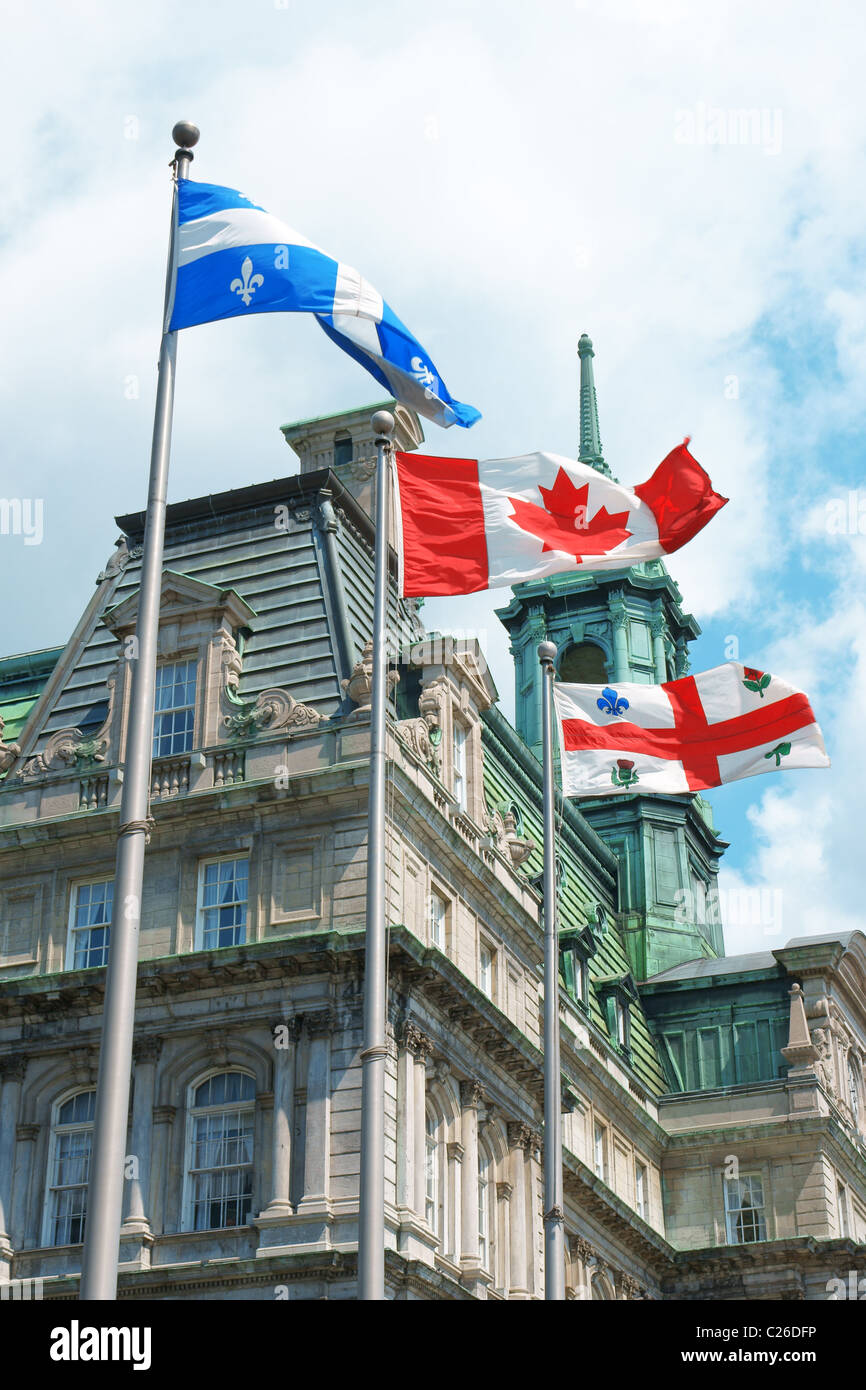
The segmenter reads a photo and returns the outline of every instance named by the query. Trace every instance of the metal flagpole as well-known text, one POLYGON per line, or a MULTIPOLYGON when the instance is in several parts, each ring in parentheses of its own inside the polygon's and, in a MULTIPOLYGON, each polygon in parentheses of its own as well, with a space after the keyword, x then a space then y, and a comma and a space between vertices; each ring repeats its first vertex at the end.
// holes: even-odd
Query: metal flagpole
MULTIPOLYGON (((80 1299, 85 1300, 114 1300, 116 1296, 130 1082, 143 868, 148 825, 157 648, 176 357, 176 333, 164 330, 160 354, 136 632, 137 649, 133 672, 120 818, 92 1153, 90 1166, 80 1299)), ((176 179, 185 178, 200 131, 188 122, 178 122, 174 127, 176 179)), ((172 295, 176 252, 177 188, 175 183, 166 285, 166 312, 172 295)))
POLYGON ((555 785, 552 724, 552 688, 555 671, 554 665, 557 649, 554 643, 545 640, 536 648, 542 670, 544 858, 543 880, 544 890, 543 914, 545 947, 544 958, 544 1210, 545 1300, 565 1301, 564 1222, 562 1159, 558 933, 555 870, 555 785))
POLYGON ((387 663, 387 599, 388 589, 390 448, 395 419, 388 411, 378 411, 372 417, 377 453, 375 531, 375 580, 373 624, 370 767, 369 780, 364 998, 364 1018, 359 1209, 358 1298, 367 1302, 384 1300, 384 1114, 386 1042, 386 918, 385 897, 386 835, 385 823, 387 663))

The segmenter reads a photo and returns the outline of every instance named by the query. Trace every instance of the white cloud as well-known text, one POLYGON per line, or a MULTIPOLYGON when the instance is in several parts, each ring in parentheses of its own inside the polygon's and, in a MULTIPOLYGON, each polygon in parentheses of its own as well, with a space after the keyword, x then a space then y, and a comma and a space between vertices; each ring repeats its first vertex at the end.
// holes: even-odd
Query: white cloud
MULTIPOLYGON (((856 0, 842 0, 819 21, 807 0, 694 8, 684 0, 620 0, 527 7, 514 0, 445 0, 431 12, 395 3, 247 7, 233 0, 181 7, 82 0, 72 6, 20 11, 0 106, 8 141, 0 222, 0 285, 7 331, 0 369, 5 428, 3 493, 44 496, 46 543, 27 552, 0 538, 6 651, 56 643, 72 629, 115 537, 111 514, 143 505, 161 308, 172 122, 185 115, 203 127, 193 176, 236 185, 365 273, 430 349, 452 392, 485 412, 472 434, 427 432, 431 448, 488 457, 542 448, 573 454, 577 438, 577 336, 594 337, 604 452, 623 481, 640 481, 685 433, 730 505, 670 564, 690 611, 729 619, 746 645, 768 628, 781 669, 824 692, 860 618, 864 567, 860 541, 822 542, 814 519, 839 478, 823 447, 833 429, 861 427, 864 348, 862 93, 866 35, 856 0), (709 110, 781 112, 781 146, 677 142, 678 113, 709 110), (808 586, 825 600, 810 642, 791 600, 808 586), (779 352, 797 350, 794 382, 779 352), (139 398, 127 399, 129 378, 139 378, 139 398)), ((181 336, 171 497, 175 499, 293 471, 278 425, 379 397, 379 388, 308 323, 275 315, 199 328, 181 336)), ((852 880, 839 856, 840 816, 853 817, 854 780, 833 771, 833 800, 819 818, 812 786, 768 793, 753 829, 757 876, 782 874, 786 843, 818 846, 840 904, 852 880)), ((507 590, 428 609, 429 621, 486 629, 500 692, 513 686, 506 641, 492 612, 509 598, 507 590)), ((858 729, 834 714, 830 724, 843 761, 856 759, 858 729)), ((821 898, 804 868, 798 901, 821 898)))

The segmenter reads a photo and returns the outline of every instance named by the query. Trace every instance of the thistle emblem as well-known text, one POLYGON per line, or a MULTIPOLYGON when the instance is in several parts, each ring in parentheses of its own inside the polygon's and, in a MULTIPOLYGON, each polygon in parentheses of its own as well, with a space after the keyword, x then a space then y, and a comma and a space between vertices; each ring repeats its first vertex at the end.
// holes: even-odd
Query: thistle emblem
POLYGON ((782 742, 773 749, 764 754, 764 759, 769 759, 775 757, 775 766, 778 768, 781 764, 781 760, 783 756, 787 756, 791 751, 791 742, 782 742))
POLYGON ((611 767, 611 780, 613 785, 617 787, 629 787, 639 781, 639 776, 634 770, 634 762, 626 759, 618 759, 615 766, 611 767))
POLYGON ((629 701, 624 697, 619 697, 617 691, 606 686, 602 692, 602 696, 597 699, 597 706, 603 713, 615 716, 622 716, 629 707, 629 701))
POLYGON ((744 673, 745 679, 741 682, 746 688, 754 693, 758 693, 760 698, 763 699, 765 690, 769 686, 771 679, 771 675, 754 668, 744 668, 744 673))
POLYGON ((244 260, 241 267, 241 274, 244 279, 236 278, 231 282, 230 291, 239 294, 245 306, 249 306, 252 294, 263 284, 264 278, 260 273, 252 274, 253 266, 252 259, 248 255, 244 260))

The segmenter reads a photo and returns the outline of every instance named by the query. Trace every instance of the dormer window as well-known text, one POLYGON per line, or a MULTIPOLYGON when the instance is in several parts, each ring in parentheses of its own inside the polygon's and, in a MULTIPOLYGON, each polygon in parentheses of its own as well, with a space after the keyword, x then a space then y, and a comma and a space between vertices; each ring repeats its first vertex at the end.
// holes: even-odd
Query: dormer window
POLYGON ((161 665, 157 668, 153 742, 153 758, 185 754, 192 750, 195 715, 197 664, 193 659, 161 665))
POLYGON ((466 813, 468 804, 467 773, 467 747, 468 731, 465 726, 455 720, 453 742, 453 791, 460 810, 466 813))
POLYGON ((605 1017, 609 1037, 626 1059, 630 1058, 631 1007, 638 1002, 639 996, 631 973, 620 976, 610 976, 596 980, 596 987, 605 1017))
POLYGON ((588 926, 581 928, 572 928, 561 931, 559 935, 560 969, 567 990, 583 1010, 588 1011, 589 1005, 589 961, 596 951, 597 945, 593 932, 588 926))

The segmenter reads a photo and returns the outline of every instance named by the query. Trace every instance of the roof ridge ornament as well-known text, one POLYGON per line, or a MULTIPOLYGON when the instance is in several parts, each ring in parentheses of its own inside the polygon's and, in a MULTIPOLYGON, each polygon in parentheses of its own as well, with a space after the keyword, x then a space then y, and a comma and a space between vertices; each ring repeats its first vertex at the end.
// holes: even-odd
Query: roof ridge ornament
POLYGON ((613 476, 603 456, 600 435, 597 399, 592 361, 595 356, 592 341, 584 332, 579 339, 577 351, 580 361, 580 417, 579 430, 580 442, 578 460, 592 467, 607 477, 613 476))

